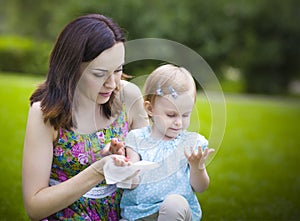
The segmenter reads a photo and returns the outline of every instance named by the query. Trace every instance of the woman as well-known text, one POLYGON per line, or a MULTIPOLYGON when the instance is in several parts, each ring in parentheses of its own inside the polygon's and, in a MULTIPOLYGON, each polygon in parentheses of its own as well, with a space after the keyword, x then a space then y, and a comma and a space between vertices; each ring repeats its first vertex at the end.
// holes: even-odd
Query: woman
POLYGON ((102 15, 92 14, 77 18, 68 24, 61 32, 51 53, 48 73, 46 81, 35 90, 30 99, 30 106, 24 146, 22 176, 23 195, 25 208, 31 220, 56 220, 60 219, 83 220, 119 220, 120 207, 119 207, 122 191, 113 185, 106 185, 102 170, 105 163, 111 160, 105 147, 111 142, 116 152, 122 152, 117 140, 110 140, 114 137, 118 137, 119 141, 123 141, 128 131, 132 129, 148 125, 147 115, 144 111, 142 98, 140 90, 134 85, 121 79, 125 53, 124 48, 124 37, 120 28, 110 19, 102 15))

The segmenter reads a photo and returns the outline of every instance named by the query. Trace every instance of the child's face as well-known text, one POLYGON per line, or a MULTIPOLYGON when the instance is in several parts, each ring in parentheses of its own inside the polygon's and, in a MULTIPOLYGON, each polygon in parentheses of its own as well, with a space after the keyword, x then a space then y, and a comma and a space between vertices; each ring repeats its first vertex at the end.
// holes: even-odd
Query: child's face
POLYGON ((153 121, 152 134, 155 138, 167 140, 173 139, 178 136, 179 133, 184 130, 189 126, 190 121, 190 117, 193 107, 195 101, 193 93, 188 92, 183 94, 182 94, 175 98, 170 95, 162 96, 158 96, 155 98, 155 102, 154 106, 151 106, 151 111, 150 115, 152 116, 153 121))

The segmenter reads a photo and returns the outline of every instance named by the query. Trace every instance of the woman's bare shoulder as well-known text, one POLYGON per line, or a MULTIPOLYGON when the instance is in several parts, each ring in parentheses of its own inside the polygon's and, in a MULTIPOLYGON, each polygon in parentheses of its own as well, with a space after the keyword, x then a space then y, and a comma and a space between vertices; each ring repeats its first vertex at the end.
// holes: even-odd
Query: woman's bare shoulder
POLYGON ((132 97, 132 96, 135 97, 138 95, 141 95, 141 91, 139 87, 135 84, 131 82, 124 80, 121 81, 122 89, 123 91, 125 96, 132 97))
POLYGON ((146 112, 145 111, 143 105, 143 97, 141 92, 138 86, 130 82, 122 81, 122 84, 124 96, 124 100, 129 121, 130 129, 139 128, 145 126, 149 124, 146 112))
POLYGON ((51 126, 49 122, 45 122, 43 113, 40 100, 39 102, 35 102, 30 106, 28 118, 28 124, 33 126, 35 128, 39 128, 40 131, 43 131, 52 134, 51 137, 54 139, 52 140, 56 139, 57 133, 53 126, 51 126))
POLYGON ((41 102, 39 101, 37 102, 35 102, 30 106, 29 113, 34 113, 33 117, 34 116, 36 116, 36 117, 44 115, 41 113, 43 113, 42 110, 41 106, 41 102))

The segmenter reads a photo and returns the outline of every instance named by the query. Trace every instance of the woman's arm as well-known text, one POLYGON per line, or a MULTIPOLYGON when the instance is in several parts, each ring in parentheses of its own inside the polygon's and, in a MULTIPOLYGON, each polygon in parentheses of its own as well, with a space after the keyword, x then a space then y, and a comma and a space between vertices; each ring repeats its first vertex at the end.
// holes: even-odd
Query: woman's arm
POLYGON ((130 130, 133 129, 144 127, 149 125, 149 122, 148 117, 143 105, 143 98, 140 89, 134 84, 130 82, 124 81, 121 82, 123 88, 125 104, 126 105, 126 109, 129 122, 130 130))
POLYGON ((43 120, 42 112, 40 107, 40 103, 34 103, 29 111, 28 119, 25 138, 23 154, 22 177, 22 184, 23 196, 25 208, 29 216, 33 220, 39 220, 48 216, 70 205, 93 187, 104 179, 103 175, 99 174, 94 168, 100 170, 101 172, 104 160, 96 162, 93 168, 89 167, 77 175, 70 179, 57 185, 49 187, 49 180, 51 168, 53 151, 53 142, 55 138, 55 130, 49 124, 45 124, 43 120))

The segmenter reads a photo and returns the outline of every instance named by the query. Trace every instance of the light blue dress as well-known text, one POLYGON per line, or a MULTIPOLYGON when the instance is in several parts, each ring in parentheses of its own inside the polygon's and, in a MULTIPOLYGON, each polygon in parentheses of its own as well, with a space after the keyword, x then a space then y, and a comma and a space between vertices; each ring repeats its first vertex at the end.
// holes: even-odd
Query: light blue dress
POLYGON ((201 135, 197 133, 185 131, 181 133, 173 140, 168 141, 164 140, 159 140, 152 137, 150 131, 150 127, 143 127, 145 128, 136 129, 129 132, 125 140, 126 146, 131 148, 140 154, 143 160, 159 163, 159 167, 148 171, 142 174, 140 183, 134 190, 124 190, 124 191, 121 201, 121 214, 122 218, 132 221, 158 212, 161 204, 168 194, 179 194, 185 197, 189 204, 193 215, 193 221, 198 221, 201 219, 202 213, 199 203, 196 196, 193 191, 189 181, 190 172, 187 160, 184 153, 184 149, 190 150, 191 146, 196 148, 200 145, 204 148, 208 146, 208 141, 201 135))

